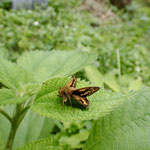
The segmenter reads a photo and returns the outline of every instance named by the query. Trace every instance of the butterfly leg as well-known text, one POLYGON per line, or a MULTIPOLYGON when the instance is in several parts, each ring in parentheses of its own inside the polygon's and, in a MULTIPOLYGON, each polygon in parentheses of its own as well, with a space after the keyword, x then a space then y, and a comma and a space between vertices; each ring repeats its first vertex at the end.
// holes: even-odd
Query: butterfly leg
POLYGON ((68 96, 69 101, 72 108, 73 108, 72 105, 71 98, 72 97, 68 96))
POLYGON ((65 95, 63 98, 63 109, 64 107, 64 103, 67 102, 67 97, 65 95))

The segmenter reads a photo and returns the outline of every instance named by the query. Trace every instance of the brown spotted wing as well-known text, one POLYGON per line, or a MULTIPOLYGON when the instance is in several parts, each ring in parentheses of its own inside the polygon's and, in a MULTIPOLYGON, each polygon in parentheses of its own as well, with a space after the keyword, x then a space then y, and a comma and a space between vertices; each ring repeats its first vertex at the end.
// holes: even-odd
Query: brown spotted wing
POLYGON ((76 88, 76 84, 77 80, 75 75, 73 78, 73 79, 66 84, 65 87, 64 87, 59 90, 59 96, 63 97, 63 106, 64 104, 67 100, 68 98, 72 107, 71 98, 73 98, 74 99, 85 107, 88 107, 89 105, 89 99, 88 101, 87 96, 89 96, 93 94, 99 90, 101 88, 97 87, 88 87, 80 88, 76 89, 75 86, 76 88))

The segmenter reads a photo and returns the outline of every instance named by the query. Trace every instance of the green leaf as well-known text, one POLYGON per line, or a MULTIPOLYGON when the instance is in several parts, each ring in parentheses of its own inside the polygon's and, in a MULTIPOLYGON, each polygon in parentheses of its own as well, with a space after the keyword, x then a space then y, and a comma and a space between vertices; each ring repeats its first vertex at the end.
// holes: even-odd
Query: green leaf
POLYGON ((6 86, 12 89, 15 89, 32 81, 32 79, 33 75, 27 71, 21 68, 16 64, 6 60, 1 57, 0 58, 0 82, 6 86))
MULTIPOLYGON (((83 109, 85 108, 80 107, 81 105, 74 104, 75 100, 71 101, 73 102, 73 107, 72 109, 70 105, 65 104, 64 109, 63 108, 62 103, 62 99, 58 97, 58 92, 59 88, 64 87, 66 83, 70 80, 70 78, 64 77, 60 78, 53 78, 44 83, 38 93, 32 106, 32 109, 42 115, 60 120, 70 120, 68 121, 77 120, 89 120, 89 119, 101 117, 105 115, 109 112, 116 106, 124 101, 124 97, 119 93, 112 93, 103 89, 104 88, 101 89, 97 92, 89 97, 90 105, 88 109, 83 109)), ((93 86, 84 81, 80 81, 78 80, 77 84, 77 88, 82 87, 91 86, 93 86)))
POLYGON ((30 84, 27 84, 24 88, 25 94, 28 95, 32 96, 33 95, 37 94, 37 93, 41 86, 40 84, 28 83, 30 84))
POLYGON ((104 82, 107 86, 113 90, 113 91, 118 92, 120 91, 120 87, 114 74, 108 73, 106 74, 105 74, 104 78, 104 82))
POLYGON ((142 86, 143 85, 142 80, 143 79, 139 78, 137 79, 132 79, 130 83, 129 84, 129 91, 134 90, 139 90, 142 86))
POLYGON ((79 51, 50 51, 52 52, 46 51, 31 51, 33 52, 28 52, 23 55, 18 59, 17 63, 24 68, 34 73, 35 75, 36 81, 41 82, 42 82, 53 76, 66 76, 71 75, 78 71, 82 69, 86 66, 92 63, 96 58, 96 54, 92 53, 88 53, 79 51))
POLYGON ((45 138, 49 136, 56 122, 51 119, 39 116, 38 114, 33 112, 30 110, 29 110, 26 115, 19 127, 16 134, 13 146, 13 149, 17 149, 16 148, 24 145, 35 140, 42 139, 40 138, 45 138))
POLYGON ((99 119, 95 124, 91 133, 88 139, 84 148, 86 150, 98 150, 96 149, 105 150, 149 150, 150 148, 150 88, 144 88, 137 92, 131 93, 130 93, 127 97, 124 103, 118 107, 108 115, 99 119))
POLYGON ((92 66, 87 66, 86 68, 85 66, 85 71, 86 75, 91 83, 95 85, 100 86, 100 87, 103 86, 103 77, 101 73, 100 73, 96 67, 92 66))
POLYGON ((3 139, 3 138, 0 137, 0 149, 3 150, 4 150, 5 146, 3 139))
POLYGON ((57 142, 57 141, 50 137, 48 138, 32 142, 31 143, 17 149, 15 150, 64 150, 63 146, 59 146, 57 142))
POLYGON ((16 103, 20 103, 27 100, 29 97, 27 96, 18 97, 15 92, 9 89, 0 89, 0 106, 3 105, 13 104, 16 103))

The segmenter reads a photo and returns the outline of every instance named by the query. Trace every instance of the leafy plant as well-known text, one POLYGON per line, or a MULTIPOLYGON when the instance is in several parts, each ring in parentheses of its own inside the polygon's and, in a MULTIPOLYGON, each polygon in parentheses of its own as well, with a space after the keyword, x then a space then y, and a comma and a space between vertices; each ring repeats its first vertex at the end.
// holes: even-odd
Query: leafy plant
MULTIPOLYGON (((44 81, 45 80, 51 77, 70 75, 78 71, 83 68, 87 65, 92 63, 96 58, 96 54, 82 52, 78 51, 72 51, 67 53, 65 52, 55 51, 47 52, 38 51, 34 52, 29 52, 22 56, 17 60, 17 64, 9 61, 1 57, 0 62, 0 80, 4 87, 0 91, 0 105, 2 106, 11 104, 15 104, 15 106, 10 114, 4 108, 6 107, 0 109, 1 114, 3 114, 8 120, 10 124, 8 128, 10 132, 8 136, 8 130, 4 137, 5 141, 7 136, 8 139, 6 144, 6 148, 11 148, 14 141, 24 144, 28 142, 40 138, 38 137, 43 137, 47 135, 46 131, 42 134, 43 131, 41 132, 42 136, 35 136, 35 138, 31 138, 24 140, 23 137, 19 139, 18 136, 21 136, 18 134, 16 135, 17 128, 19 133, 24 132, 18 127, 23 126, 22 120, 27 118, 28 114, 27 112, 29 108, 33 105, 33 102, 38 91, 44 81)), ((0 124, 6 126, 6 120, 2 119, 0 124)), ((35 115, 31 111, 30 113, 30 117, 35 115)), ((44 128, 48 126, 48 122, 42 127, 44 128)), ((50 88, 52 91, 55 86, 50 88)), ((35 117, 38 122, 39 118, 35 117)), ((27 128, 28 123, 27 125, 23 128, 27 128)), ((18 145, 17 143, 13 145, 18 145)), ((2 130, 4 130, 3 128, 2 126, 2 130)), ((43 120, 41 119, 40 122, 43 120)))
MULTIPOLYGON (((149 96, 150 90, 147 88, 142 89, 138 92, 134 92, 126 95, 105 90, 102 88, 96 93, 89 97, 90 102, 90 106, 88 109, 84 109, 73 101, 73 108, 71 108, 69 104, 65 104, 64 110, 62 106, 62 100, 57 96, 59 88, 63 87, 71 78, 63 76, 68 76, 76 72, 95 61, 96 56, 92 53, 88 53, 77 51, 64 52, 56 51, 47 52, 39 51, 34 52, 29 52, 21 56, 17 61, 17 63, 13 63, 5 59, 1 58, 0 69, 0 81, 4 86, 0 90, 0 135, 2 142, 0 146, 4 149, 14 149, 18 148, 18 150, 33 149, 59 149, 71 149, 65 144, 69 144, 73 148, 83 148, 84 145, 79 145, 80 142, 86 140, 89 134, 89 131, 83 130, 68 138, 64 136, 60 138, 61 134, 54 137, 52 133, 55 123, 61 130, 61 124, 57 121, 51 119, 55 119, 59 120, 65 123, 65 121, 86 120, 97 119, 84 149, 95 149, 96 146, 103 148, 106 141, 108 149, 111 142, 115 139, 119 139, 130 137, 132 140, 134 133, 140 135, 130 143, 136 143, 144 136, 148 139, 149 133, 148 123, 149 109, 149 96), (129 134, 121 132, 126 126, 126 132, 132 125, 129 134), (76 141, 78 143, 74 143, 74 140, 79 138, 81 139, 76 141), (138 130, 134 130, 133 127, 138 128, 138 130), (103 134, 99 132, 103 130, 103 134), (32 111, 38 112, 36 114, 32 111), (107 134, 110 139, 108 140, 107 134), (104 138, 104 141, 100 141, 104 138), (111 125, 110 122, 110 117, 111 119, 111 125), (9 106, 10 104, 14 105, 9 106), (105 141, 106 136, 107 140, 105 141), (144 132, 146 128, 146 132, 144 132)), ((88 82, 78 79, 77 84, 78 88, 91 85, 88 82)), ((136 149, 136 146, 133 147, 129 142, 128 149, 136 149)), ((118 148, 117 143, 119 141, 115 141, 118 148)), ((124 143, 122 139, 122 146, 124 143)), ((147 144, 148 140, 144 143, 147 144)))
POLYGON ((123 105, 121 105, 113 111, 108 115, 99 119, 100 120, 96 121, 90 136, 85 145, 84 149, 89 150, 101 149, 102 150, 106 149, 109 150, 123 150, 121 149, 130 150, 148 150, 150 147, 150 139, 149 141, 150 133, 150 88, 144 88, 140 90, 140 91, 128 94, 127 98, 123 105))
POLYGON ((149 50, 150 46, 149 42, 150 10, 148 5, 142 5, 135 0, 127 12, 121 11, 117 11, 105 3, 104 6, 106 8, 103 13, 96 16, 94 10, 90 11, 87 7, 83 0, 76 1, 60 0, 50 0, 47 9, 21 10, 6 10, 8 2, 0 2, 0 31, 0 123, 0 149, 17 149, 21 150, 28 149, 83 149, 107 149, 148 150, 150 149, 149 142, 149 91, 149 87, 140 89, 144 85, 150 85, 150 58, 149 50), (73 109, 67 102, 63 110, 62 105, 62 99, 57 96, 59 88, 64 86, 69 81, 71 76, 78 72, 78 78, 77 87, 96 85, 101 87, 100 91, 87 98, 91 101, 89 109, 85 109, 73 100, 73 109), (88 79, 91 83, 87 82, 82 79, 88 79), (132 90, 140 90, 135 92, 129 92, 132 90), (120 91, 127 94, 116 93, 120 91), (107 18, 107 14, 113 16, 107 18), (36 51, 38 49, 45 51, 36 51), (111 89, 111 92, 105 89, 111 89), (20 56, 24 51, 25 53, 20 56), (83 7, 88 9, 82 9, 83 7))

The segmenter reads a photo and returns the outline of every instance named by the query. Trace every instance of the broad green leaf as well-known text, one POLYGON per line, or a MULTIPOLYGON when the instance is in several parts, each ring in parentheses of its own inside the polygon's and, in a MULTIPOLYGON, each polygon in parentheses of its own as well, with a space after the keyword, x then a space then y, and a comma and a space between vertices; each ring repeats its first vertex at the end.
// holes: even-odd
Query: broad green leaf
POLYGON ((6 86, 12 89, 15 89, 32 81, 32 79, 33 75, 27 71, 23 69, 16 64, 6 60, 1 57, 0 58, 0 82, 6 86))
MULTIPOLYGON (((73 104, 73 108, 72 109, 68 102, 68 104, 65 104, 64 109, 63 108, 62 103, 62 99, 58 97, 58 92, 59 88, 64 87, 66 83, 70 80, 70 78, 64 77, 60 78, 53 78, 44 83, 38 93, 32 106, 32 109, 42 115, 48 117, 57 119, 62 121, 63 120, 70 120, 68 121, 77 120, 89 120, 89 119, 101 117, 105 115, 110 112, 113 108, 124 101, 124 97, 119 93, 114 93, 107 91, 102 88, 97 92, 89 97, 90 105, 88 109, 84 109, 80 104, 74 104, 75 100, 72 100, 73 104)), ((77 84, 77 88, 81 87, 92 86, 84 81, 80 81, 78 80, 77 84)))
POLYGON ((134 90, 139 90, 141 88, 143 84, 141 78, 136 79, 131 80, 130 84, 129 82, 129 91, 134 90))
POLYGON ((15 150, 64 150, 63 146, 59 146, 57 142, 57 141, 50 137, 48 138, 32 142, 31 143, 17 149, 15 150))
POLYGON ((102 75, 98 70, 96 67, 90 65, 90 66, 85 67, 85 71, 86 75, 91 83, 95 85, 100 86, 100 87, 103 86, 103 79, 102 75))
POLYGON ((118 107, 114 110, 108 115, 99 119, 95 124, 91 133, 88 139, 84 148, 84 150, 137 150, 149 150, 150 148, 150 88, 143 88, 137 92, 131 93, 128 95, 124 103, 118 107))
POLYGON ((34 73, 35 75, 36 81, 41 82, 45 81, 46 80, 50 77, 59 76, 66 76, 71 75, 78 71, 82 69, 86 66, 90 64, 96 59, 96 55, 93 53, 89 53, 78 51, 35 51, 30 51, 32 52, 28 52, 23 55, 18 59, 17 63, 24 68, 34 73))
POLYGON ((28 84, 25 86, 24 85, 24 90, 26 95, 30 95, 31 96, 36 94, 40 88, 42 86, 40 84, 30 83, 28 84))
POLYGON ((4 150, 5 146, 5 144, 3 140, 4 139, 0 137, 0 150, 4 150))
POLYGON ((54 126, 55 122, 51 119, 39 116, 38 114, 33 112, 29 110, 26 115, 19 127, 16 134, 13 146, 13 149, 17 149, 15 148, 22 146, 31 142, 35 140, 42 139, 40 138, 45 138, 49 136, 54 126))
POLYGON ((109 74, 105 74, 104 78, 104 82, 107 86, 113 90, 113 91, 118 92, 120 91, 120 87, 115 76, 113 74, 107 73, 109 74))
POLYGON ((30 96, 25 96, 19 97, 21 96, 18 97, 15 92, 9 89, 0 89, 0 106, 3 105, 13 104, 16 103, 20 103, 27 100, 29 97, 30 96))

